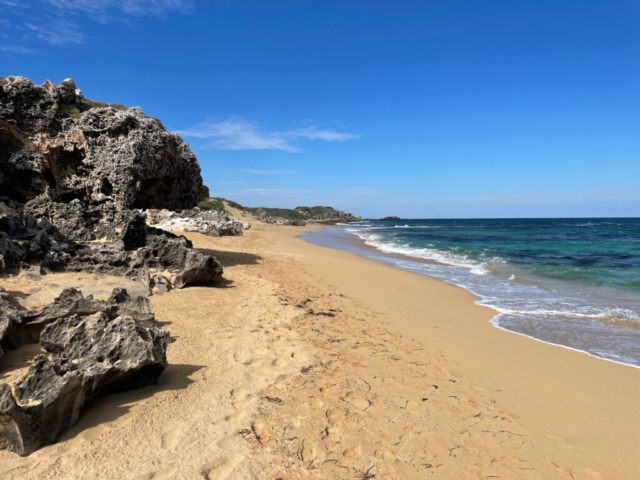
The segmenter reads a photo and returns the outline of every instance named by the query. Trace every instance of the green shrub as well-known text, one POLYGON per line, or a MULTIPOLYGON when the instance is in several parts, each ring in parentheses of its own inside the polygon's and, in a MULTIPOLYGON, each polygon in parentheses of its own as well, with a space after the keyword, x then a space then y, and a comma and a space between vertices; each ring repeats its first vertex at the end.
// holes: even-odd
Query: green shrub
POLYGON ((226 210, 222 199, 218 198, 208 198, 198 203, 198 207, 203 210, 214 210, 226 213, 226 210))
POLYGON ((0 77, 0 86, 4 85, 8 83, 8 80, 4 77, 0 77))
POLYGON ((59 114, 64 118, 75 118, 79 116, 80 115, 80 111, 78 109, 75 105, 61 104, 58 110, 59 114))

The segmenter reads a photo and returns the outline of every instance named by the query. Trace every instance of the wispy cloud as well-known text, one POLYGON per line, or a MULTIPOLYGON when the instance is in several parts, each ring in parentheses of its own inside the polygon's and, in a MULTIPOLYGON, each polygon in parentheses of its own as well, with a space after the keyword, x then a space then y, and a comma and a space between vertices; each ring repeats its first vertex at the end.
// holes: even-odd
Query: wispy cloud
POLYGON ((110 10, 115 10, 128 15, 140 17, 150 15, 162 17, 171 12, 175 11, 183 13, 187 13, 192 11, 194 6, 193 0, 43 0, 47 3, 57 8, 70 12, 78 12, 103 18, 108 14, 110 10))
POLYGON ((298 152, 302 150, 295 142, 301 140, 340 142, 362 138, 360 136, 331 129, 323 129, 313 126, 309 126, 298 129, 274 131, 265 130, 256 124, 237 116, 232 116, 226 120, 220 121, 210 121, 198 124, 188 129, 177 132, 183 136, 208 140, 208 147, 226 150, 281 150, 289 152, 298 152))
MULTIPOLYGON (((194 0, 34 0, 30 2, 23 0, 0 0, 3 17, 0 21, 0 27, 11 29, 13 38, 20 38, 27 42, 39 39, 52 45, 60 47, 75 44, 92 43, 86 40, 86 28, 83 23, 87 18, 105 24, 110 22, 131 23, 143 17, 165 18, 169 13, 191 13, 194 9, 194 0)), ((17 53, 26 53, 27 47, 14 47, 8 46, 1 51, 17 53)))
POLYGON ((252 189, 248 189, 244 190, 245 193, 257 195, 272 195, 295 194, 308 192, 311 190, 297 189, 277 189, 257 188, 252 189))
POLYGON ((296 173, 296 171, 290 170, 268 170, 246 169, 241 169, 240 172, 252 174, 257 175, 288 175, 296 173))
POLYGON ((63 46, 71 44, 80 44, 84 43, 84 36, 79 32, 77 24, 64 19, 57 19, 47 23, 47 26, 32 24, 34 23, 25 23, 26 27, 31 31, 39 38, 55 46, 63 46))
POLYGON ((32 49, 22 46, 12 45, 10 46, 0 46, 0 50, 3 51, 13 53, 23 54, 27 54, 36 53, 36 51, 32 49))

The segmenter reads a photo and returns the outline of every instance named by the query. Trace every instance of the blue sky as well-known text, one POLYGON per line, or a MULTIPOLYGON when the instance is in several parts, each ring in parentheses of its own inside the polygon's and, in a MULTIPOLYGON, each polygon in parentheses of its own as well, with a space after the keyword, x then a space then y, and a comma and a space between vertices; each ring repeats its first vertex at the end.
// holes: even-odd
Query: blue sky
POLYGON ((195 150, 211 193, 251 206, 295 207, 299 205, 328 204, 366 216, 397 215, 414 217, 640 216, 640 3, 633 1, 552 0, 482 1, 273 0, 0 0, 0 75, 23 75, 39 83, 73 77, 88 98, 142 107, 147 114, 161 118, 167 128, 180 132, 195 150))

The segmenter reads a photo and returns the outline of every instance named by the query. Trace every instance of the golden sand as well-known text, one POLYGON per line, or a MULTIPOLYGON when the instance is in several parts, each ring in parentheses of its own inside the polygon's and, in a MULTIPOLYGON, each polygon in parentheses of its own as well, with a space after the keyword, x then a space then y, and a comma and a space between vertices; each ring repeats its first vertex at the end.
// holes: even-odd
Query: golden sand
MULTIPOLYGON (((490 326, 491 310, 474 304, 474 296, 461 289, 343 252, 315 246, 296 238, 302 228, 257 225, 243 237, 212 238, 188 233, 195 246, 213 254, 224 263, 226 283, 223 288, 194 287, 151 298, 158 319, 175 339, 169 350, 169 365, 158 385, 106 397, 87 409, 76 426, 63 434, 59 442, 24 458, 0 451, 0 478, 59 479, 337 479, 640 479, 640 370, 599 360, 580 353, 537 342, 490 326)), ((7 380, 37 350, 31 346, 6 355, 0 362, 0 380, 7 380)), ((11 289, 28 291, 33 285, 13 285, 11 289)))

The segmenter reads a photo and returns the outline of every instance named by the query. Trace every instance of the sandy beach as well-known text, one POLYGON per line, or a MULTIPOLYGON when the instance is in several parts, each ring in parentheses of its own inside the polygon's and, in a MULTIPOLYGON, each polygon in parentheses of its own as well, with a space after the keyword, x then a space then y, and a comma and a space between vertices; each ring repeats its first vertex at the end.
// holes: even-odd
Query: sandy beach
MULTIPOLYGON (((345 252, 309 244, 296 237, 311 228, 256 225, 242 237, 215 238, 187 233, 194 246, 217 257, 226 268, 223 288, 192 287, 151 298, 156 316, 174 338, 168 354, 169 364, 158 385, 103 398, 86 410, 77 425, 63 434, 58 443, 24 458, 0 451, 0 479, 296 479, 300 478, 391 479, 566 479, 640 479, 640 369, 616 364, 497 329, 489 323, 494 311, 475 304, 474 296, 459 288, 345 252)), ((25 367, 35 348, 26 345, 0 359, 0 381, 14 379, 25 367)), ((0 285, 14 293, 26 292, 35 287, 26 280, 0 279, 0 285)), ((81 286, 102 280, 64 273, 58 278, 81 286)))

